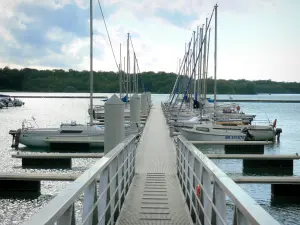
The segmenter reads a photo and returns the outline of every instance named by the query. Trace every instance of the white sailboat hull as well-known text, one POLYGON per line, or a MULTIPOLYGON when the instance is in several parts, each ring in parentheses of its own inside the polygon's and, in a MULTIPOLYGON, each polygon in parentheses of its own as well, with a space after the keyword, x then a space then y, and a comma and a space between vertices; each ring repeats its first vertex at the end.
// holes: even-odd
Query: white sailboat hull
POLYGON ((219 125, 204 124, 200 126, 196 126, 193 128, 179 128, 180 132, 189 140, 194 141, 239 141, 243 140, 252 141, 274 141, 276 136, 276 131, 272 127, 268 126, 245 126, 242 130, 240 126, 233 127, 235 126, 224 127, 219 125))
MULTIPOLYGON (((32 147, 49 148, 52 143, 67 143, 69 144, 84 143, 88 144, 89 148, 95 148, 104 146, 104 126, 101 126, 101 128, 96 128, 91 129, 87 128, 80 134, 73 133, 73 134, 69 133, 63 134, 65 133, 60 133, 60 130, 55 128, 49 129, 36 129, 22 130, 19 143, 24 145, 28 147, 32 147)), ((127 128, 125 131, 125 137, 126 137, 132 134, 136 134, 138 131, 137 129, 127 128)))
POLYGON ((73 143, 77 143, 78 138, 84 142, 90 142, 88 141, 92 139, 95 140, 99 140, 99 142, 92 142, 88 143, 90 148, 99 147, 103 147, 104 145, 104 133, 103 135, 93 136, 74 135, 70 136, 56 135, 47 135, 39 134, 41 135, 31 134, 21 134, 20 140, 20 144, 22 144, 28 147, 33 147, 48 148, 53 141, 47 141, 47 139, 57 139, 56 143, 59 143, 63 140, 65 144, 66 143, 72 144, 73 143))
POLYGON ((244 141, 246 136, 246 134, 242 134, 241 132, 225 132, 217 134, 212 132, 208 132, 194 131, 196 130, 181 128, 183 129, 180 129, 181 134, 188 140, 191 141, 244 141))
POLYGON ((62 133, 60 128, 48 128, 50 129, 45 128, 25 129, 21 131, 20 138, 20 143, 28 147, 50 147, 51 141, 47 141, 47 139, 57 140, 58 143, 60 139, 65 141, 65 143, 76 143, 76 140, 80 139, 84 142, 88 142, 88 139, 92 139, 96 140, 99 139, 99 142, 95 142, 90 141, 90 147, 99 147, 103 146, 104 134, 104 130, 101 126, 97 127, 76 127, 72 131, 75 133, 62 133))

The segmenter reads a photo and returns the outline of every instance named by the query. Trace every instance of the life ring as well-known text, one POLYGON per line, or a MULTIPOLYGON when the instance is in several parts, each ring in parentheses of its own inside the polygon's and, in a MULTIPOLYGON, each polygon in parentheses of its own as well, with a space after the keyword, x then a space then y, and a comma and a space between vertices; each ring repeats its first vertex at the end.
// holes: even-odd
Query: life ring
POLYGON ((197 185, 196 188, 196 194, 198 198, 200 198, 201 190, 201 189, 200 185, 197 185))

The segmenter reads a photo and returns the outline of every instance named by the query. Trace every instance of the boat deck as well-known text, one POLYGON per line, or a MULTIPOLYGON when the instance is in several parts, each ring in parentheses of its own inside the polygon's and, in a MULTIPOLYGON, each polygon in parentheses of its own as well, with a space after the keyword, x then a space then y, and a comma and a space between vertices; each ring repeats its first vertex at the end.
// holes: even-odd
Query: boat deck
POLYGON ((117 224, 122 225, 146 224, 149 225, 155 224, 177 225, 193 224, 188 211, 176 173, 176 154, 174 146, 169 134, 168 128, 160 106, 156 106, 156 108, 152 108, 143 132, 138 148, 136 158, 136 169, 134 178, 122 208, 117 224))

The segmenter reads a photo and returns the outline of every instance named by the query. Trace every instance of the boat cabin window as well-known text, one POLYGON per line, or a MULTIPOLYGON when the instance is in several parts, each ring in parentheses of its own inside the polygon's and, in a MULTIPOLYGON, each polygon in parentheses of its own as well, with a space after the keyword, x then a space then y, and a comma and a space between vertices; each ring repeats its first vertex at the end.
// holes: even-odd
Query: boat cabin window
POLYGON ((82 133, 82 130, 63 130, 59 133, 82 133))
POLYGON ((209 128, 203 127, 197 127, 196 130, 198 131, 209 132, 209 128))
POLYGON ((199 121, 211 121, 207 118, 201 118, 203 119, 199 119, 199 121))

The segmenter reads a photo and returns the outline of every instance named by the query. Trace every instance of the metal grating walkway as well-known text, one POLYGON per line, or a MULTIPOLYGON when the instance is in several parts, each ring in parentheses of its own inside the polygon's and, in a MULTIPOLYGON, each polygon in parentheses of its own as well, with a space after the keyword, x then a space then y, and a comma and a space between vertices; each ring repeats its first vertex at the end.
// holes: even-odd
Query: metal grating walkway
POLYGON ((169 136, 169 130, 167 126, 160 106, 156 106, 156 108, 152 108, 139 143, 136 159, 136 173, 127 196, 123 205, 117 225, 130 225, 139 224, 156 225, 161 224, 171 225, 179 224, 177 225, 193 224, 187 209, 176 173, 176 153, 171 139, 169 136))

